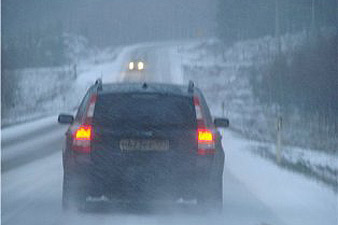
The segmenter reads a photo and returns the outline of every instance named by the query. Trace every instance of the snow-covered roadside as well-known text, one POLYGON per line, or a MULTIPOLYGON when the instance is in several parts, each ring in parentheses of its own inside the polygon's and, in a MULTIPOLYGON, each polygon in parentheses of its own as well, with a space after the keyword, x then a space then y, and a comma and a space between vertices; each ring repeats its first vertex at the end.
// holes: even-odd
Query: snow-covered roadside
POLYGON ((52 68, 35 68, 12 70, 4 70, 2 76, 3 81, 2 86, 2 116, 1 125, 6 126, 24 122, 29 120, 38 119, 43 116, 50 115, 57 109, 66 107, 65 103, 70 85, 73 79, 73 75, 68 67, 56 67, 52 68))
MULTIPOLYGON (((248 150, 259 146, 258 142, 254 142, 242 138, 232 131, 225 131, 223 138, 223 145, 227 156, 226 161, 226 169, 239 179, 262 201, 277 215, 288 225, 297 225, 302 224, 313 225, 324 224, 331 225, 338 224, 338 195, 332 190, 322 184, 298 174, 282 169, 275 164, 262 158, 248 150)), ((226 185, 226 179, 223 184, 226 185)))
MULTIPOLYGON (((334 192, 338 194, 338 155, 334 154, 330 154, 317 150, 311 150, 298 147, 288 146, 283 146, 281 149, 281 159, 279 165, 280 166, 289 170, 300 173, 312 179, 323 182, 330 187, 334 192)), ((256 142, 255 146, 253 146, 250 150, 258 155, 259 155, 276 163, 276 144, 267 143, 261 142, 256 142)))
MULTIPOLYGON (((183 74, 186 80, 194 80, 198 87, 200 87, 205 94, 210 106, 212 112, 214 116, 223 116, 229 117, 232 129, 240 132, 250 139, 261 140, 260 144, 250 150, 274 162, 275 160, 276 121, 277 117, 274 113, 274 108, 268 108, 264 106, 254 97, 249 70, 253 64, 260 64, 265 63, 273 52, 274 42, 273 38, 264 38, 262 39, 254 40, 238 43, 226 50, 222 56, 222 47, 217 40, 202 41, 199 43, 181 48, 178 52, 181 56, 183 74), (222 104, 224 104, 224 110, 222 113, 222 104)), ((338 164, 337 155, 318 150, 313 150, 291 146, 286 146, 283 140, 281 156, 282 160, 281 166, 303 174, 321 181, 329 185, 332 189, 337 191, 338 173, 338 164)), ((302 134, 299 130, 295 129, 286 120, 283 127, 282 138, 293 136, 305 140, 309 137, 302 134)), ((284 37, 283 46, 283 50, 296 48, 302 41, 302 34, 292 36, 291 35, 284 37)))
POLYGON ((117 81, 120 74, 121 61, 132 47, 120 47, 115 49, 106 49, 99 52, 92 51, 92 55, 85 58, 79 58, 77 62, 71 65, 59 67, 47 68, 33 68, 8 71, 4 71, 3 76, 8 79, 6 84, 10 85, 6 90, 3 97, 5 102, 2 103, 3 108, 2 119, 2 127, 39 119, 44 117, 53 115, 60 111, 67 112, 73 112, 78 105, 88 87, 98 78, 103 78, 111 81, 117 81))
POLYGON ((3 129, 1 129, 1 144, 4 145, 20 137, 26 136, 38 131, 43 130, 50 128, 56 124, 56 120, 57 116, 55 114, 54 116, 50 116, 40 119, 28 122, 22 124, 14 125, 10 127, 3 129))

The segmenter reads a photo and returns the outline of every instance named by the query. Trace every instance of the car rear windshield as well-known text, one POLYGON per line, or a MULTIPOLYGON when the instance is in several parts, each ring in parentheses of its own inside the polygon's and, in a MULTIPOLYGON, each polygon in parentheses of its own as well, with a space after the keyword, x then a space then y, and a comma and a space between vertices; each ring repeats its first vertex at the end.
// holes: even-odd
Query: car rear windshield
POLYGON ((174 95, 152 94, 145 94, 107 94, 99 95, 96 103, 94 117, 94 122, 96 125, 113 127, 118 128, 143 127, 171 126, 186 127, 193 128, 196 124, 196 118, 193 104, 192 97, 178 96, 174 95))

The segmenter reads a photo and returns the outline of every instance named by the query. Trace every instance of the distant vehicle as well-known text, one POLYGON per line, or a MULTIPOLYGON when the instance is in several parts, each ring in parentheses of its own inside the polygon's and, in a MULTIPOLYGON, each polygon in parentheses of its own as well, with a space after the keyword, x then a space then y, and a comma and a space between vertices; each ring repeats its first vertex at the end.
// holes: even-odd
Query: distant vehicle
POLYGON ((137 61, 133 61, 129 62, 128 66, 128 70, 131 71, 140 71, 144 70, 144 66, 145 66, 143 61, 139 60, 135 60, 137 61))
POLYGON ((64 209, 74 206, 80 209, 90 203, 91 199, 101 198, 111 201, 132 201, 143 202, 160 201, 179 202, 180 200, 195 201, 197 206, 222 209, 222 178, 224 163, 224 152, 222 148, 221 139, 217 127, 227 127, 229 123, 228 119, 218 118, 213 121, 205 100, 200 90, 191 83, 187 86, 149 83, 102 84, 99 80, 87 92, 79 108, 76 116, 60 114, 58 118, 59 123, 66 124, 71 124, 66 134, 66 144, 63 153, 63 165, 64 171, 62 200, 64 209))

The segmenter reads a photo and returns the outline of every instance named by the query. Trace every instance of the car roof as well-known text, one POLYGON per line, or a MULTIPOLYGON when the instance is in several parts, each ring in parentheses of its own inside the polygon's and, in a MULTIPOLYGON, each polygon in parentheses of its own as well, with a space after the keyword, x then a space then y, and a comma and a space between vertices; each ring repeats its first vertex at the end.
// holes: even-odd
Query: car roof
MULTIPOLYGON (((164 94, 177 95, 191 97, 194 93, 188 91, 188 86, 186 85, 168 84, 159 83, 145 82, 139 82, 135 83, 116 83, 102 84, 102 89, 98 91, 98 94, 119 93, 151 93, 164 94)), ((199 93, 200 95, 200 91, 195 86, 194 91, 195 92, 199 93)))

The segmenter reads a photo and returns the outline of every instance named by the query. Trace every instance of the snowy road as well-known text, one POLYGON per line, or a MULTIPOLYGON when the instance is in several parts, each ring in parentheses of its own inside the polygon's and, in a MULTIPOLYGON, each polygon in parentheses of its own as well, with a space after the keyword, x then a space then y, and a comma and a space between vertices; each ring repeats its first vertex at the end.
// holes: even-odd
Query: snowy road
POLYGON ((33 162, 11 170, 2 174, 2 224, 32 224, 36 225, 55 224, 93 224, 99 222, 102 224, 211 224, 260 224, 260 222, 270 222, 267 224, 281 224, 269 209, 261 202, 238 180, 227 170, 225 170, 224 178, 225 182, 225 202, 224 213, 221 215, 209 215, 185 214, 179 210, 171 209, 171 211, 158 210, 154 213, 148 211, 134 212, 130 213, 122 211, 115 213, 112 212, 86 215, 82 214, 75 215, 63 214, 60 206, 62 177, 61 156, 61 138, 59 143, 54 143, 52 147, 55 149, 55 153, 45 158, 33 161, 33 162))
MULTIPOLYGON (((62 175, 61 152, 65 127, 57 126, 55 122, 45 122, 55 125, 50 128, 46 125, 44 129, 33 128, 27 132, 21 131, 34 127, 34 123, 19 126, 11 131, 3 131, 2 148, 2 194, 1 219, 2 224, 24 225, 67 224, 143 224, 147 225, 158 224, 191 224, 195 225, 204 224, 246 224, 250 225, 305 224, 337 224, 335 213, 338 213, 335 200, 337 196, 315 182, 309 181, 302 177, 285 171, 281 171, 278 167, 255 156, 245 149, 250 147, 253 143, 242 138, 230 131, 225 132, 223 138, 223 144, 227 155, 224 176, 224 212, 220 215, 212 214, 194 213, 181 208, 172 207, 168 209, 159 207, 155 210, 140 210, 136 211, 124 210, 111 210, 102 213, 76 214, 63 213, 61 209, 61 195, 62 175), (297 184, 296 190, 292 190, 295 182, 297 184), (285 185, 289 179, 291 184, 285 185), (312 203, 317 205, 312 207, 312 203)), ((121 74, 115 74, 115 80, 129 80, 128 74, 124 69, 131 58, 136 54, 146 55, 147 61, 147 68, 142 79, 160 82, 172 82, 181 83, 184 79, 177 68, 178 59, 173 56, 172 48, 166 46, 161 48, 152 46, 134 48, 125 52, 119 63, 121 74)), ((104 76, 104 81, 109 79, 104 76)))

